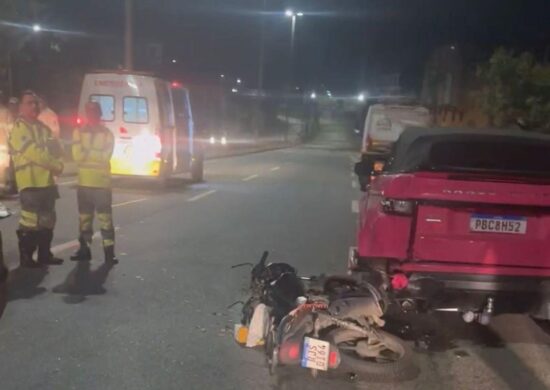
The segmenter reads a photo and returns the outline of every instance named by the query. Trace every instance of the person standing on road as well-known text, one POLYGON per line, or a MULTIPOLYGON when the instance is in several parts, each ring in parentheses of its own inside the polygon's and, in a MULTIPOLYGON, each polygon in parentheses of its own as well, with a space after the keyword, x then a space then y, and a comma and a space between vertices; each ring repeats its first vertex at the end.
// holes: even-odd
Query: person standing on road
POLYGON ((55 265, 62 264, 63 260, 54 257, 50 250, 56 220, 55 201, 60 197, 53 177, 61 174, 64 167, 61 157, 59 146, 53 138, 50 130, 38 120, 39 109, 37 96, 31 91, 24 91, 21 97, 19 107, 19 115, 10 134, 9 144, 15 171, 16 183, 20 192, 21 213, 17 235, 19 240, 20 260, 21 266, 34 268, 43 265, 55 265), (38 247, 37 263, 33 261, 33 254, 38 247))
POLYGON ((74 161, 78 164, 78 184, 77 195, 79 214, 79 238, 80 248, 70 259, 76 261, 91 261, 91 253, 90 246, 93 235, 93 219, 96 212, 102 234, 105 262, 113 264, 119 263, 114 251, 115 239, 115 234, 112 216, 112 198, 110 162, 114 146, 114 136, 101 122, 101 106, 95 102, 88 102, 85 107, 86 115, 86 124, 81 128, 74 129, 73 138, 72 152, 74 161))

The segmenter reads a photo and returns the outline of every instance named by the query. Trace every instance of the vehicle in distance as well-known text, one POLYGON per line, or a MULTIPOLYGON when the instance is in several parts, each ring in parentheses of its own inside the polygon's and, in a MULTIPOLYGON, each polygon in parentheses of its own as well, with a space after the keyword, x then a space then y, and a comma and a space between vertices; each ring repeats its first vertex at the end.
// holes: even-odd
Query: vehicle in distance
MULTIPOLYGON (((375 164, 378 159, 385 158, 390 152, 392 147, 404 130, 408 127, 429 127, 431 123, 430 111, 426 108, 421 106, 415 105, 381 104, 373 104, 368 110, 364 124, 362 145, 361 152, 361 161, 364 161, 371 166, 371 171, 375 170, 375 164)), ((370 171, 368 175, 359 176, 360 186, 363 191, 366 187, 370 180, 370 171)))
POLYGON ((190 172, 193 179, 199 181, 203 179, 203 155, 202 148, 195 138, 193 118, 188 90, 178 83, 172 83, 147 73, 116 71, 100 71, 87 74, 84 78, 79 105, 79 122, 83 117, 85 104, 89 101, 99 102, 102 110, 102 120, 115 136, 115 145, 111 165, 112 175, 152 177, 165 179, 174 174, 190 172))

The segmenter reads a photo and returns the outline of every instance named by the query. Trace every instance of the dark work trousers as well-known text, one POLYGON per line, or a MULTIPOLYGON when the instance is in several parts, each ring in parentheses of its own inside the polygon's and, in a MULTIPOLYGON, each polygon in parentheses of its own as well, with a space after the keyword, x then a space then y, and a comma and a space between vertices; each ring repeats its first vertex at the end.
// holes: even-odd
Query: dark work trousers
POLYGON ((19 196, 21 207, 20 221, 19 221, 21 231, 29 231, 52 230, 55 226, 56 220, 55 203, 59 196, 58 190, 56 186, 52 186, 41 188, 26 188, 21 191, 19 196))

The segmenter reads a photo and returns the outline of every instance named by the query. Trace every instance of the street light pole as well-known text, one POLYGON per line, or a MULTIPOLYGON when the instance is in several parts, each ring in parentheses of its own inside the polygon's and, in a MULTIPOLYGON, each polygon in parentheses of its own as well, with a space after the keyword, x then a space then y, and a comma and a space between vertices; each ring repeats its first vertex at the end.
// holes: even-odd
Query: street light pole
POLYGON ((295 45, 296 28, 297 22, 297 18, 304 16, 303 12, 296 12, 290 9, 285 11, 286 17, 291 18, 291 31, 290 54, 290 81, 289 79, 290 84, 289 88, 293 88, 294 78, 294 67, 295 45))
POLYGON ((261 20, 260 39, 259 63, 258 66, 258 89, 260 93, 262 93, 264 85, 265 60, 265 40, 266 18, 265 13, 267 10, 267 0, 263 0, 263 9, 262 7, 263 12, 261 20))
POLYGON ((124 65, 125 69, 129 70, 133 70, 133 0, 125 0, 125 48, 124 65))

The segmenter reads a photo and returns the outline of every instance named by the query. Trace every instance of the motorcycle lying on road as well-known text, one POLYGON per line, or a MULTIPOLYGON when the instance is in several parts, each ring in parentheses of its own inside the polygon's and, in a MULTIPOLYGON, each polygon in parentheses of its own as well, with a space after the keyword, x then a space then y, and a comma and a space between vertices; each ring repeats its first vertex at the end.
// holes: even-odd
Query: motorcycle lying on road
POLYGON ((299 277, 295 268, 285 263, 267 263, 268 252, 264 252, 260 261, 251 270, 250 298, 243 305, 241 324, 236 326, 235 338, 240 344, 250 347, 261 347, 265 353, 270 372, 274 375, 280 367, 302 367, 310 370, 315 377, 322 371, 340 372, 373 380, 386 380, 405 379, 415 374, 416 368, 413 363, 411 349, 399 338, 382 330, 385 305, 384 297, 371 285, 348 277, 299 277))

